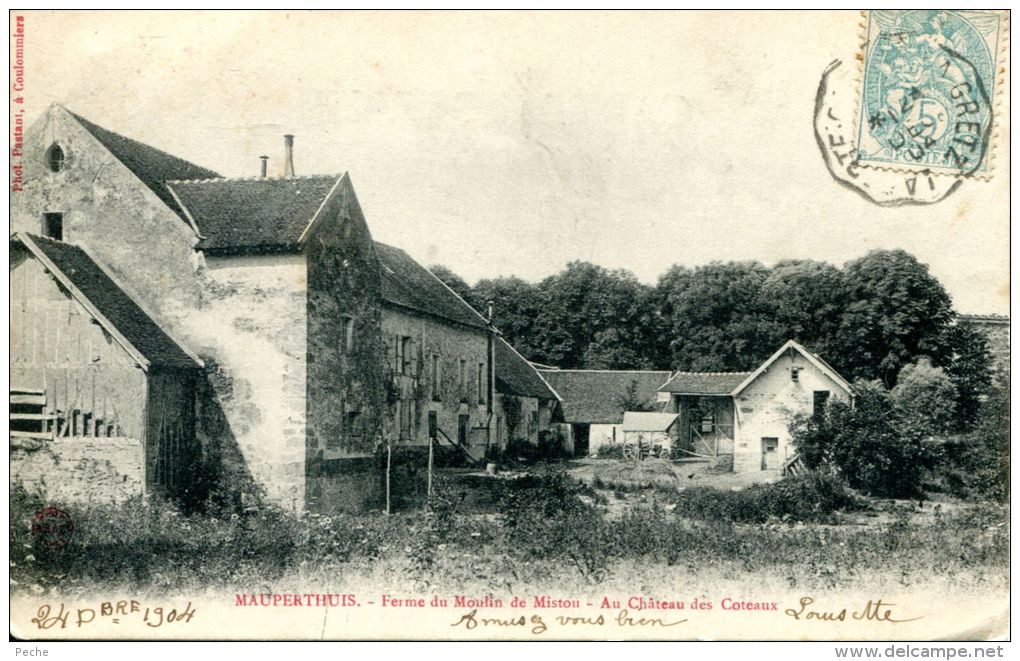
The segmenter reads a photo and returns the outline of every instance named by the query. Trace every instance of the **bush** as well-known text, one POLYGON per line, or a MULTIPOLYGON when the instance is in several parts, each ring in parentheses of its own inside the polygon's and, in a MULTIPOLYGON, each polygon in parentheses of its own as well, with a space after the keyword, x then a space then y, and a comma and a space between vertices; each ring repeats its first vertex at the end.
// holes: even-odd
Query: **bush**
POLYGON ((1008 377, 1002 376, 981 404, 975 429, 970 433, 948 439, 940 446, 939 462, 933 470, 935 482, 946 491, 955 496, 971 500, 991 500, 1004 503, 1009 501, 1010 485, 1010 422, 1008 377))
POLYGON ((747 523, 763 523, 771 519, 819 522, 830 522, 834 512, 860 509, 864 506, 862 501, 854 495, 846 484, 838 477, 817 473, 810 473, 798 476, 790 476, 771 484, 756 484, 740 491, 724 491, 708 487, 697 487, 686 489, 678 494, 676 500, 678 514, 698 519, 747 523))
POLYGON ((539 443, 535 444, 526 439, 518 438, 511 439, 499 457, 503 464, 514 465, 528 466, 540 463, 556 462, 568 457, 569 455, 564 448, 564 438, 557 432, 544 431, 539 434, 539 443))
POLYGON ((548 560, 555 562, 568 562, 588 581, 597 582, 605 576, 614 549, 608 525, 603 514, 594 504, 591 489, 569 478, 563 471, 547 475, 523 477, 508 484, 500 504, 500 520, 505 532, 505 553, 525 562, 548 560))
POLYGON ((923 471, 933 463, 934 457, 925 441, 929 430, 916 428, 900 417, 888 392, 877 382, 858 382, 854 387, 855 402, 853 406, 841 401, 829 402, 822 414, 797 418, 791 426, 794 445, 809 469, 836 470, 852 487, 870 495, 885 497, 913 497, 920 494, 923 471))
POLYGON ((133 499, 123 503, 73 507, 56 503, 72 515, 74 531, 67 544, 56 549, 40 543, 32 536, 31 523, 34 514, 50 503, 21 489, 12 489, 10 520, 12 576, 15 583, 53 584, 69 590, 86 585, 121 585, 133 589, 176 586, 195 588, 247 581, 256 578, 270 582, 304 562, 331 563, 378 556, 387 539, 389 521, 382 517, 325 516, 314 514, 299 516, 268 505, 244 514, 216 515, 184 512, 176 505, 152 496, 148 501, 133 499))

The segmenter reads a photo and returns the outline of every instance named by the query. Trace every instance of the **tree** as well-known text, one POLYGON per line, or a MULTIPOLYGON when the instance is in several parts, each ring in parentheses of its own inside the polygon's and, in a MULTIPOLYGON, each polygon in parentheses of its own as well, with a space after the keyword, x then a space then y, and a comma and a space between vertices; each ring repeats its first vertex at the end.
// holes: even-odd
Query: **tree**
POLYGON ((878 250, 847 264, 844 269, 847 304, 842 316, 838 335, 840 350, 833 353, 844 376, 856 379, 879 379, 888 387, 894 386, 901 368, 922 356, 928 356, 936 366, 947 366, 952 352, 946 344, 946 332, 954 318, 950 298, 942 286, 916 258, 902 250, 878 250))
POLYGON ((649 355, 647 342, 649 335, 654 334, 650 327, 655 315, 646 308, 651 293, 650 288, 640 283, 631 272, 623 270, 609 270, 586 262, 576 261, 568 264, 563 271, 547 278, 538 285, 543 305, 536 317, 533 328, 542 343, 538 360, 567 368, 642 368, 651 366, 655 358, 649 355))
POLYGON ((474 287, 474 295, 478 301, 493 302, 493 323, 507 341, 528 359, 546 363, 547 359, 543 352, 544 340, 535 328, 535 320, 542 312, 544 303, 537 287, 517 277, 500 277, 480 280, 474 287))
POLYGON ((965 439, 967 446, 961 461, 970 494, 993 499, 1000 502, 1008 503, 1010 490, 1010 399, 1009 376, 1002 373, 988 389, 987 394, 980 406, 976 427, 965 439))
POLYGON ((956 409, 956 429, 960 431, 971 430, 977 422, 981 406, 981 401, 992 384, 992 356, 985 336, 979 331, 969 326, 961 324, 954 324, 947 329, 945 343, 950 349, 952 353, 946 372, 952 380, 957 390, 956 409))
POLYGON ((654 410, 653 404, 639 395, 639 385, 636 379, 630 381, 625 390, 618 398, 618 403, 624 411, 631 411, 646 412, 654 410))
POLYGON ((776 263, 762 285, 762 295, 784 340, 795 339, 831 362, 840 370, 838 337, 840 321, 846 304, 846 288, 843 273, 831 264, 810 260, 787 260, 776 263))
POLYGON ((829 402, 821 415, 798 417, 791 426, 794 445, 808 467, 814 469, 825 467, 836 470, 853 487, 871 495, 886 497, 913 497, 920 494, 924 470, 933 462, 933 455, 924 443, 925 435, 909 427, 899 418, 890 394, 879 381, 859 381, 854 384, 854 405, 839 401, 829 402))
POLYGON ((956 423, 956 387, 943 368, 933 366, 927 357, 923 356, 916 362, 906 366, 901 370, 890 395, 899 423, 908 427, 913 432, 925 437, 947 433, 956 423))
POLYGON ((757 366, 785 341, 784 330, 776 320, 771 304, 763 295, 762 288, 770 270, 758 262, 714 262, 691 270, 682 266, 673 266, 659 281, 657 291, 664 313, 670 321, 672 365, 675 369, 698 370, 750 370, 757 366))
POLYGON ((486 314, 486 301, 478 298, 475 291, 464 279, 447 267, 442 265, 432 265, 428 269, 477 311, 482 314, 486 314))

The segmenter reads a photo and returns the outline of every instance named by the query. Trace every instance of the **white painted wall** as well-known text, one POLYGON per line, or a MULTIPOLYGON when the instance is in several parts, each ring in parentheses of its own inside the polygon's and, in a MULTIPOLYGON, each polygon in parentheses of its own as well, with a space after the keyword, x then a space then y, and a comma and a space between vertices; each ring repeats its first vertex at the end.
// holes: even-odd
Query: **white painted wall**
POLYGON ((734 473, 761 470, 762 438, 773 437, 778 439, 779 465, 794 452, 790 442, 789 425, 795 415, 813 413, 813 392, 823 390, 830 391, 830 402, 839 399, 849 401, 849 393, 837 382, 828 376, 801 354, 794 352, 785 354, 778 359, 736 398, 736 427, 734 447, 734 473), (797 382, 792 381, 791 372, 794 366, 800 368, 797 382))

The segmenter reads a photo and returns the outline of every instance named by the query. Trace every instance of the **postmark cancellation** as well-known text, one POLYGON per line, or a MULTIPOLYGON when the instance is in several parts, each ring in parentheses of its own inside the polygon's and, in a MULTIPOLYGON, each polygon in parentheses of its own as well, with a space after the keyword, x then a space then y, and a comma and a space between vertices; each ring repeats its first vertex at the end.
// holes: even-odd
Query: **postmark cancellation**
POLYGON ((856 161, 863 167, 958 176, 990 176, 993 164, 993 152, 998 120, 996 110, 1003 88, 1003 79, 1007 66, 1002 56, 1008 36, 1008 17, 1004 12, 928 10, 875 10, 863 14, 863 36, 856 122, 856 161))

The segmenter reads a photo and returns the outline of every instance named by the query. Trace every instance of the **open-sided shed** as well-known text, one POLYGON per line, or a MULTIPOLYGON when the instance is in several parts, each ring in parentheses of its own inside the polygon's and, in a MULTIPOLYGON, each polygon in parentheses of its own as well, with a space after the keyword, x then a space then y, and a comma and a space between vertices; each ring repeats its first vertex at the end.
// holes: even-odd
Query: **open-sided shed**
POLYGON ((642 412, 626 411, 624 415, 622 427, 623 431, 623 441, 626 446, 635 446, 645 451, 651 451, 661 456, 670 454, 680 417, 675 413, 649 412, 642 412))
POLYGON ((156 491, 179 496, 188 486, 188 467, 197 453, 194 430, 195 378, 203 366, 200 360, 167 334, 147 312, 83 248, 54 240, 21 233, 11 236, 11 389, 10 393, 12 482, 45 491, 50 498, 68 500, 119 500, 156 491))

